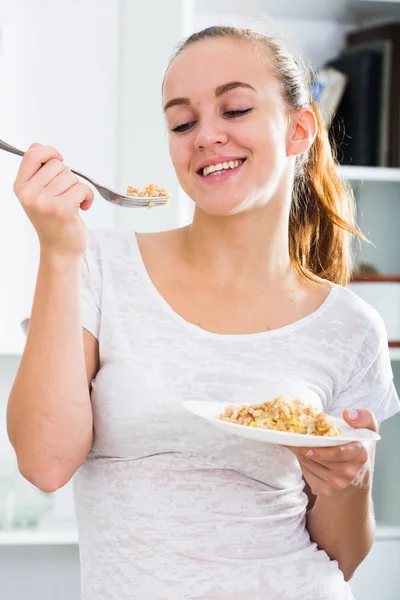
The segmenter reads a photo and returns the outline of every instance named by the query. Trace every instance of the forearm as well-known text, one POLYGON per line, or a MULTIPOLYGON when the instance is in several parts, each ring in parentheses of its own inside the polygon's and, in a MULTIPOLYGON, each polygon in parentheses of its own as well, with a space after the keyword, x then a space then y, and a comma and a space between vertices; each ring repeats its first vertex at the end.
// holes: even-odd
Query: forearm
POLYGON ((8 434, 16 452, 20 471, 25 477, 40 488, 50 491, 64 484, 86 456, 91 444, 92 420, 89 390, 86 374, 81 317, 80 282, 80 260, 58 261, 46 256, 41 257, 27 341, 14 384, 9 398, 7 414, 8 434))
POLYGON ((346 580, 350 579, 359 565, 369 552, 373 544, 375 533, 375 523, 369 476, 362 486, 349 488, 330 496, 318 496, 313 507, 307 514, 307 527, 311 538, 320 548, 324 550, 332 560, 337 560, 346 580))

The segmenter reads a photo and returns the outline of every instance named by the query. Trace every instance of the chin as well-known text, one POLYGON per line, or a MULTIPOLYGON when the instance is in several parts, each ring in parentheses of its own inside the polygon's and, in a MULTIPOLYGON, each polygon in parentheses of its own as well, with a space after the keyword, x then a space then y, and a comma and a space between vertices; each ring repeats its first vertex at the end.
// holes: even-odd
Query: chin
POLYGON ((194 187, 187 192, 189 197, 194 201, 196 207, 206 214, 220 217, 233 215, 246 210, 251 204, 251 195, 248 189, 240 190, 236 187, 231 193, 227 185, 228 189, 212 190, 208 192, 194 187))
POLYGON ((237 214, 244 211, 244 206, 245 202, 241 199, 233 199, 225 200, 227 199, 221 200, 209 198, 205 199, 201 199, 195 203, 198 208, 203 212, 209 215, 222 217, 237 214))

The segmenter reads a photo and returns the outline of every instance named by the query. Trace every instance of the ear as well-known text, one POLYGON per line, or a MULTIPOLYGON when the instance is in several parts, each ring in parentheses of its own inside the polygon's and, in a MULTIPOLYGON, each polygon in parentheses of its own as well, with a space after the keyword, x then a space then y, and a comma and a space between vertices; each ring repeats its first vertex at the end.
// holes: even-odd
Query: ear
POLYGON ((311 108, 304 108, 292 115, 289 127, 289 134, 287 144, 287 156, 298 155, 308 150, 312 144, 317 134, 318 125, 316 117, 311 108))

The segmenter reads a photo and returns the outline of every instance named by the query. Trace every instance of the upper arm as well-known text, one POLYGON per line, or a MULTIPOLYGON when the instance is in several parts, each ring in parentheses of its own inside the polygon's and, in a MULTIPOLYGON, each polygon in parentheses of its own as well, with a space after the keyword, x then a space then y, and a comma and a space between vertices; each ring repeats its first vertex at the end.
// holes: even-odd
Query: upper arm
POLYGON ((84 349, 85 359, 87 378, 88 385, 90 390, 91 383, 98 371, 99 367, 99 343, 95 336, 87 330, 88 329, 83 328, 83 335, 84 349))

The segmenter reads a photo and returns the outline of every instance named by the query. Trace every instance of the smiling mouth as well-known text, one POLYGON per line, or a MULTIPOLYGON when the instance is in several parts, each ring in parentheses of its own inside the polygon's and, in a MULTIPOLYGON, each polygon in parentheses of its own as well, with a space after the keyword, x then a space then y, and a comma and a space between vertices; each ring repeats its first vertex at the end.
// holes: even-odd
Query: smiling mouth
POLYGON ((231 170, 234 170, 244 163, 246 159, 237 159, 239 160, 234 160, 226 162, 219 163, 215 165, 210 165, 201 169, 196 172, 203 177, 210 177, 222 174, 231 170))

